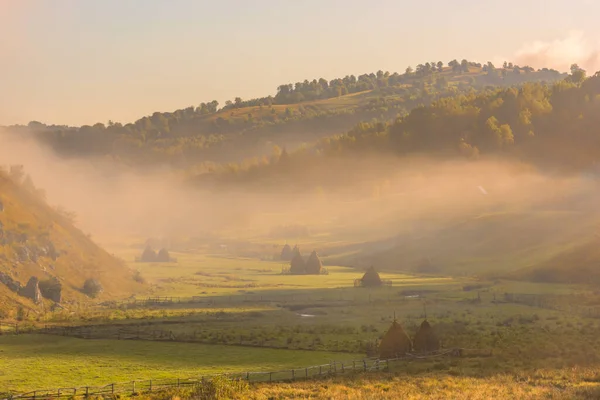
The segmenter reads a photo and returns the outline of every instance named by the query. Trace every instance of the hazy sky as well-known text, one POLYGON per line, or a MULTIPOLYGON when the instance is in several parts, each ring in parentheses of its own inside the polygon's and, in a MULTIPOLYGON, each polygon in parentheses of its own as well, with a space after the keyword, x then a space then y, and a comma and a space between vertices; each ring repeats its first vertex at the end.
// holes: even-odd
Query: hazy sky
POLYGON ((600 68, 598 53, 600 34, 600 0, 424 0, 240 0, 218 1, 190 0, 0 0, 0 124, 26 123, 33 120, 49 123, 76 125, 112 121, 129 122, 156 111, 171 111, 214 99, 222 103, 237 96, 248 98, 274 94, 279 84, 321 77, 329 79, 346 75, 385 70, 402 72, 407 66, 436 60, 467 59, 480 62, 509 60, 538 67, 545 65, 564 70, 574 61, 594 72, 600 68))

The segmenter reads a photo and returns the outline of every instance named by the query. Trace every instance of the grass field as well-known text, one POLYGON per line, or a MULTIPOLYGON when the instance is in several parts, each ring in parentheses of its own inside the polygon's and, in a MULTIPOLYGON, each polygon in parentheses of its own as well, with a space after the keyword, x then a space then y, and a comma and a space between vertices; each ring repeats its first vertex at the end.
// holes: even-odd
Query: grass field
MULTIPOLYGON (((484 398, 503 384, 505 376, 529 375, 544 367, 557 377, 569 368, 586 366, 592 370, 600 360, 600 323, 596 315, 586 315, 585 311, 600 300, 592 290, 584 286, 484 280, 465 277, 421 276, 404 273, 383 273, 382 278, 392 280, 393 286, 372 289, 354 288, 354 280, 362 276, 362 271, 346 267, 328 266, 329 275, 307 276, 281 275, 282 262, 269 260, 279 249, 267 241, 250 245, 242 251, 259 252, 255 257, 243 256, 232 250, 216 252, 201 248, 171 253, 179 262, 162 264, 133 263, 139 249, 116 249, 116 253, 123 258, 148 281, 149 290, 137 298, 149 296, 197 297, 201 302, 142 305, 130 303, 118 305, 87 304, 74 312, 62 311, 47 314, 28 323, 56 323, 87 326, 90 340, 39 335, 0 336, 0 385, 23 391, 47 387, 96 385, 138 379, 182 377, 231 371, 236 372, 285 369, 364 357, 367 348, 381 338, 395 316, 412 337, 425 316, 434 325, 445 348, 459 347, 493 352, 492 356, 397 365, 398 372, 421 380, 417 386, 405 385, 406 379, 392 374, 383 376, 379 384, 372 378, 356 384, 351 381, 331 381, 326 388, 317 383, 299 383, 293 386, 260 387, 251 394, 257 398, 285 398, 289 395, 333 397, 348 394, 361 399, 374 392, 382 399, 395 391, 417 396, 452 394, 462 385, 473 387, 474 398, 484 398), (505 293, 538 297, 551 306, 541 306, 535 302, 519 304, 505 293), (168 332, 178 340, 192 343, 163 342, 162 336, 154 336, 156 331, 168 332), (433 383, 440 377, 452 377, 454 383, 448 387, 433 383), (147 340, 116 340, 122 333, 147 340), (489 386, 479 379, 484 376, 492 377, 489 386)), ((504 393, 520 396, 574 394, 545 381, 530 389, 516 380, 504 393)), ((301 248, 320 247, 326 252, 331 248, 318 241, 302 243, 301 248)))
MULTIPOLYGON (((328 363, 332 360, 340 360, 340 354, 323 352, 261 349, 227 346, 178 343, 161 343, 140 341, 88 340, 41 335, 0 336, 0 388, 11 390, 25 390, 94 385, 124 382, 139 379, 188 378, 225 372, 270 371, 328 363)), ((343 355, 347 359, 352 359, 352 355, 343 355)))

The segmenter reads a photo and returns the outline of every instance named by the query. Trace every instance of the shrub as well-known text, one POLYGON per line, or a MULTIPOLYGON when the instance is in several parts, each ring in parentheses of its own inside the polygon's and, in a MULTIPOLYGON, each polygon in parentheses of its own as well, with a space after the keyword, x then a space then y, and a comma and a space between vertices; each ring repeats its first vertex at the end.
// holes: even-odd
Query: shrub
POLYGON ((83 293, 84 293, 89 296, 89 297, 94 298, 102 291, 102 286, 96 279, 90 278, 85 281, 83 288, 83 293))
POLYGON ((137 283, 145 284, 146 282, 145 278, 142 276, 139 270, 136 270, 133 277, 134 281, 139 282, 137 283))
POLYGON ((232 380, 222 376, 218 376, 205 381, 194 389, 191 398, 202 400, 225 399, 243 398, 245 393, 249 390, 249 386, 247 382, 242 380, 232 380))

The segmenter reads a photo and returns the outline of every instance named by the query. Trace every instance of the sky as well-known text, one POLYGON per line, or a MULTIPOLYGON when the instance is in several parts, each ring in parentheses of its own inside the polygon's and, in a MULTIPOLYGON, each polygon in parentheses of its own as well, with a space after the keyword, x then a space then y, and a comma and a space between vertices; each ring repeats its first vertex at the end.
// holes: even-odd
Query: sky
POLYGON ((157 111, 172 111, 215 99, 222 103, 238 96, 245 99, 275 94, 277 85, 321 77, 328 79, 382 70, 403 72, 407 67, 430 61, 449 61, 453 59, 500 63, 505 60, 535 67, 550 67, 565 71, 574 62, 593 73, 600 68, 600 26, 596 22, 600 9, 600 0, 430 0, 426 1, 384 0, 237 0, 221 1, 185 0, 0 0, 0 125, 19 124, 38 121, 49 124, 79 125, 110 121, 128 123, 157 111))

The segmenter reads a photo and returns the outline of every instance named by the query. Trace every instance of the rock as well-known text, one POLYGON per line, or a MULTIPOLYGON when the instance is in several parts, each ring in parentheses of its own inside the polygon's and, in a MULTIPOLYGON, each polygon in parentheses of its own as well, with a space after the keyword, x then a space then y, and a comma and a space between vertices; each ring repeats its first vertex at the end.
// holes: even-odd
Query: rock
POLYGON ((55 262, 59 255, 56 249, 54 244, 50 241, 49 241, 46 247, 46 252, 48 257, 50 257, 55 262))
POLYGON ((21 286, 20 282, 16 281, 10 276, 7 274, 0 272, 0 282, 7 286, 10 290, 18 293, 20 289, 21 291, 21 286))
POLYGON ((30 260, 30 255, 29 251, 27 247, 18 247, 18 246, 14 248, 18 261, 22 262, 26 262, 30 260))
POLYGON ((35 277, 31 277, 25 287, 19 291, 19 294, 24 297, 26 297, 32 300, 37 304, 41 303, 42 297, 39 286, 39 280, 35 277))
POLYGON ((61 303, 62 291, 62 285, 56 277, 54 277, 49 279, 39 282, 39 286, 41 293, 43 297, 51 300, 57 303, 61 303))

